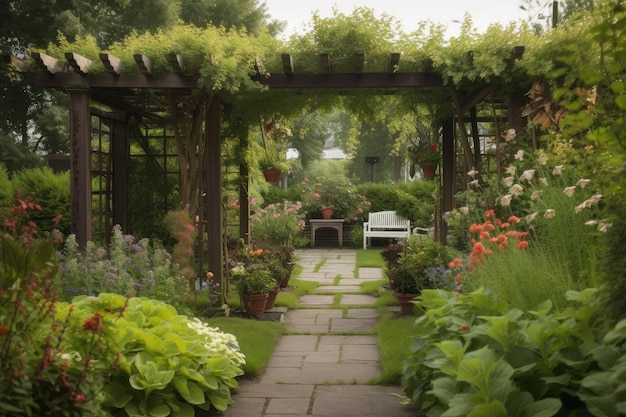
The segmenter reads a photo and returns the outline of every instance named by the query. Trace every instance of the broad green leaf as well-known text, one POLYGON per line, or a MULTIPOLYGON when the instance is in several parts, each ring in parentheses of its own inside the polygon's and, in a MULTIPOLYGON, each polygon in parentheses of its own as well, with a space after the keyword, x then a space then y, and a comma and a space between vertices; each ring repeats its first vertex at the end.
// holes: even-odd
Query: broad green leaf
POLYGON ((432 384, 433 385, 432 390, 435 396, 443 403, 448 404, 454 398, 457 393, 457 384, 455 378, 451 377, 441 377, 434 380, 432 384))
POLYGON ((171 413, 171 408, 164 404, 161 404, 154 407, 149 410, 149 416, 152 417, 166 417, 170 415, 171 413))
POLYGON ((562 402, 558 399, 552 398, 546 398, 541 400, 534 402, 529 403, 525 411, 525 417, 551 417, 557 415, 562 406, 562 402))
POLYGON ((501 402, 497 401, 492 401, 489 403, 480 405, 474 408, 471 412, 466 415, 469 417, 507 417, 507 410, 501 402))

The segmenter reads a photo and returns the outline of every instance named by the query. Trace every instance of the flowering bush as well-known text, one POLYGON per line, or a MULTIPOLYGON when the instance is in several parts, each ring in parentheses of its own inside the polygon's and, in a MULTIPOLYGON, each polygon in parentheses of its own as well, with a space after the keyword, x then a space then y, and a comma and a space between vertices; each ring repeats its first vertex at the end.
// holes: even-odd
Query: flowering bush
POLYGON ((288 246, 296 245, 301 246, 305 244, 306 238, 300 235, 305 226, 304 219, 304 214, 301 203, 284 202, 271 204, 263 208, 255 209, 254 213, 251 217, 251 224, 252 234, 251 239, 255 246, 271 247, 288 246))
POLYGON ((54 283, 59 287, 61 299, 68 300, 79 294, 96 295, 102 292, 109 292, 123 295, 144 296, 167 301, 178 308, 185 308, 190 295, 189 281, 182 268, 173 262, 169 253, 155 242, 151 244, 148 239, 136 240, 132 235, 124 235, 119 227, 115 225, 110 248, 100 247, 93 242, 88 242, 84 251, 79 251, 74 235, 69 236, 63 252, 59 254, 60 268, 54 283))
POLYGON ((389 279, 391 287, 397 292, 405 294, 419 294, 424 288, 438 288, 453 289, 455 284, 451 272, 448 268, 448 264, 452 261, 452 255, 450 251, 445 245, 428 238, 412 235, 407 241, 392 245, 389 249, 384 250, 383 258, 386 263, 386 273, 389 279))
POLYGON ((366 197, 358 194, 355 188, 348 179, 341 177, 326 177, 318 179, 317 183, 312 183, 305 179, 301 184, 301 192, 304 210, 308 213, 308 218, 321 218, 321 209, 325 207, 331 207, 333 210, 332 218, 344 219, 347 221, 355 222, 362 221, 367 215, 371 204, 366 197))
POLYGON ((240 294, 252 294, 267 293, 278 288, 280 281, 284 275, 286 270, 283 266, 278 251, 260 249, 252 250, 248 248, 244 248, 231 252, 229 259, 229 270, 231 281, 237 288, 240 294))
POLYGON ((123 313, 124 299, 120 309, 107 311, 84 302, 69 305, 57 302, 51 278, 57 269, 53 237, 41 238, 30 218, 30 212, 39 210, 39 206, 29 199, 22 200, 18 194, 9 215, 3 216, 0 228, 0 390, 0 416, 96 416, 102 401, 101 390, 103 385, 109 382, 117 367, 115 339, 110 336, 112 325, 123 313))

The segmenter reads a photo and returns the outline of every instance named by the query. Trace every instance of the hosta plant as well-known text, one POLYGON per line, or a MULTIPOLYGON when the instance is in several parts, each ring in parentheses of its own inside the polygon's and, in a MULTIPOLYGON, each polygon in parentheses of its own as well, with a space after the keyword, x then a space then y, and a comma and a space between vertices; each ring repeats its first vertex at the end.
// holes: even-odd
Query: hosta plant
MULTIPOLYGON (((199 320, 178 314, 174 307, 163 302, 142 298, 130 298, 123 317, 119 320, 117 328, 117 339, 121 346, 121 353, 119 363, 120 373, 115 376, 105 390, 107 411, 114 417, 160 416, 191 417, 195 415, 195 409, 224 411, 232 402, 230 390, 237 387, 236 377, 242 375, 241 366, 245 360, 234 336, 222 332, 218 329, 209 327, 199 320)), ((112 294, 101 294, 98 298, 106 298, 114 306, 124 303, 124 297, 112 294)))

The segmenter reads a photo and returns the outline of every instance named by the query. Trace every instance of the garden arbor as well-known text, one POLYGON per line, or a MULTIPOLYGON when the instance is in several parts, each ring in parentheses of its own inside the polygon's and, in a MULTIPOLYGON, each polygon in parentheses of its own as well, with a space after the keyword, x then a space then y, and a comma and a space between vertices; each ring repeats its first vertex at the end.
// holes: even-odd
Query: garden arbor
MULTIPOLYGON (((63 61, 42 53, 34 53, 32 57, 37 66, 37 71, 15 58, 9 58, 29 84, 35 87, 63 90, 69 95, 71 155, 71 224, 79 245, 85 245, 92 237, 92 178, 91 145, 92 135, 91 114, 106 118, 109 127, 111 167, 106 197, 111 208, 109 228, 116 224, 127 226, 129 141, 132 123, 170 126, 187 143, 177 149, 181 159, 181 193, 185 190, 198 199, 188 198, 185 203, 201 207, 204 230, 207 234, 208 263, 216 279, 222 280, 225 270, 226 255, 224 250, 225 226, 223 219, 221 183, 222 168, 220 150, 223 101, 218 92, 208 92, 198 87, 198 78, 184 72, 185 63, 179 54, 171 53, 166 57, 171 69, 167 72, 155 72, 152 57, 135 53, 133 63, 123 62, 111 54, 99 53, 105 72, 89 72, 94 62, 76 53, 67 52, 63 61), (135 72, 122 71, 122 65, 137 67, 135 72), (93 102, 101 104, 100 110, 94 109, 93 102)), ((344 93, 352 89, 366 90, 372 94, 389 94, 406 88, 418 95, 422 89, 448 89, 447 101, 453 103, 454 112, 440 120, 443 138, 442 193, 441 210, 452 210, 457 184, 457 138, 460 142, 464 160, 458 171, 464 172, 480 163, 479 134, 477 128, 476 105, 488 97, 504 103, 507 108, 507 126, 520 130, 524 127, 521 114, 526 86, 514 86, 505 98, 492 84, 478 82, 465 89, 456 88, 433 71, 405 73, 399 70, 401 53, 390 53, 386 68, 380 68, 378 72, 364 72, 364 54, 355 54, 351 73, 335 73, 331 71, 331 55, 318 54, 319 73, 296 73, 293 56, 282 54, 282 73, 273 73, 269 76, 258 73, 252 79, 272 89, 292 90, 300 94, 315 94, 315 90, 329 90, 344 93), (473 145, 467 132, 466 118, 469 122, 473 145)), ((246 198, 241 198, 241 236, 247 239, 249 211, 246 198)), ((511 53, 511 66, 521 55, 523 48, 517 47, 511 53)), ((243 184, 248 183, 247 170, 244 166, 241 173, 243 184)), ((494 112, 493 121, 498 132, 498 118, 494 112)))

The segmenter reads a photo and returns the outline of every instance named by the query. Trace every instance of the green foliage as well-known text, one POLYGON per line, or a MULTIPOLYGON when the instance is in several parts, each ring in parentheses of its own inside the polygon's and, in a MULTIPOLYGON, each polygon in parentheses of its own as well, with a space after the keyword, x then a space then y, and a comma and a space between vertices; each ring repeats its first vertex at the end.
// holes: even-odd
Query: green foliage
POLYGON ((407 294, 418 294, 424 289, 432 288, 457 289, 452 272, 448 267, 453 258, 452 251, 446 246, 427 237, 412 234, 407 241, 390 245, 382 252, 382 256, 385 261, 385 271, 391 286, 396 292, 407 294))
POLYGON ((182 310, 186 309, 190 293, 189 282, 182 268, 173 262, 169 253, 156 242, 152 242, 148 239, 136 240, 132 235, 124 235, 117 225, 114 229, 110 248, 102 247, 93 242, 88 242, 84 251, 79 251, 74 235, 69 236, 59 260, 60 265, 58 277, 54 278, 62 300, 68 300, 80 294, 95 295, 104 292, 124 295, 143 296, 165 301, 182 310))
POLYGON ((333 211, 332 217, 354 222, 362 221, 366 217, 369 210, 370 202, 363 196, 358 194, 355 187, 347 178, 339 176, 333 176, 331 177, 322 177, 316 178, 314 184, 306 180, 301 184, 301 192, 302 206, 306 213, 308 218, 322 218, 321 213, 321 209, 325 207, 331 207, 333 211))
POLYGON ((55 173, 48 167, 23 170, 13 176, 13 185, 14 189, 19 189, 22 195, 32 194, 42 209, 30 217, 38 226, 40 230, 49 231, 56 228, 64 235, 69 234, 71 229, 70 209, 71 205, 71 199, 69 173, 55 173))
MULTIPOLYGON (((232 401, 230 391, 238 386, 236 378, 242 374, 241 366, 245 361, 234 336, 211 327, 199 320, 180 315, 172 306, 162 302, 140 297, 129 300, 123 317, 119 319, 116 328, 116 339, 121 346, 120 371, 105 388, 105 408, 113 416, 173 416, 194 415, 193 407, 205 410, 213 409, 224 411, 232 401)), ((120 304, 125 297, 109 294, 102 294, 98 298, 114 304, 120 304)))
POLYGON ((29 221, 30 213, 38 211, 39 207, 29 199, 22 200, 17 193, 10 215, 1 217, 0 228, 0 325, 0 416, 26 416, 41 415, 82 417, 98 415, 102 399, 100 392, 101 388, 114 372, 116 360, 114 339, 110 337, 110 328, 121 311, 109 311, 57 304, 56 295, 51 279, 57 269, 54 241, 50 238, 37 238, 36 225, 29 221))
MULTIPOLYGON (((583 398, 580 391, 582 378, 593 374, 616 363, 616 348, 602 342, 598 334, 602 320, 596 317, 592 300, 596 291, 591 289, 579 293, 569 292, 568 297, 577 303, 577 307, 559 312, 551 312, 551 302, 545 302, 534 311, 526 313, 516 309, 510 310, 506 304, 498 301, 487 291, 481 289, 474 292, 462 295, 438 290, 424 290, 417 305, 424 310, 424 315, 416 320, 424 335, 415 339, 412 346, 412 355, 405 363, 402 384, 410 401, 415 402, 426 415, 466 415, 472 410, 480 409, 488 415, 517 416, 555 416, 563 406, 565 411, 586 410, 583 404, 570 409, 569 396, 583 398)), ((600 398, 592 395, 584 398, 586 406, 591 406, 600 398)))

